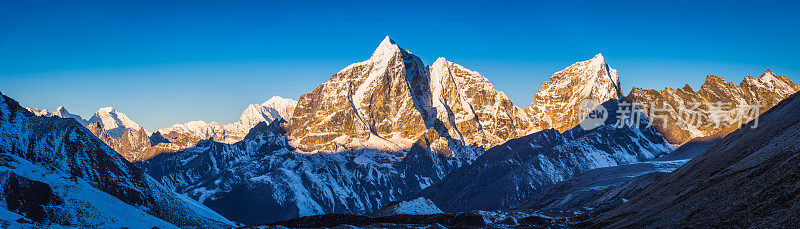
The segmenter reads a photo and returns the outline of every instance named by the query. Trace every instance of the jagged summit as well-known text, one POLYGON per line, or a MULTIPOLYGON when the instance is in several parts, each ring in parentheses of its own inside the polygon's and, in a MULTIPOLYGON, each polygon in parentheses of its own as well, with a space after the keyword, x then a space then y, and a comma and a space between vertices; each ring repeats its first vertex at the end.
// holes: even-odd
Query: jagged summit
POLYGON ((103 129, 113 138, 117 138, 121 137, 124 132, 129 129, 137 129, 142 127, 132 120, 124 113, 118 112, 112 107, 103 107, 98 110, 88 121, 90 123, 99 122, 103 125, 103 129))
POLYGON ((776 74, 769 69, 768 69, 759 77, 762 77, 766 75, 776 76, 776 74))
POLYGON ((591 59, 575 63, 564 69, 553 74, 549 81, 543 83, 535 95, 531 106, 525 109, 534 125, 540 128, 531 131, 553 128, 563 132, 575 126, 584 118, 578 112, 580 103, 587 99, 591 99, 598 103, 604 102, 611 99, 618 99, 622 97, 619 75, 616 70, 607 65, 602 54, 597 54, 591 59))
MULTIPOLYGON (((673 105, 672 110, 668 111, 668 120, 658 119, 654 120, 656 127, 668 142, 675 145, 681 145, 693 138, 711 136, 720 134, 724 135, 736 129, 734 128, 725 128, 728 124, 717 126, 714 121, 704 116, 699 118, 692 125, 677 121, 681 116, 678 104, 698 103, 703 104, 726 103, 734 107, 740 104, 761 104, 760 112, 764 112, 784 98, 800 90, 800 86, 785 77, 776 75, 768 70, 758 78, 750 76, 745 77, 739 85, 726 81, 723 77, 715 75, 708 75, 698 91, 694 91, 688 84, 681 90, 672 90, 668 88, 660 91, 652 90, 632 90, 625 99, 642 104, 644 109, 649 109, 650 105, 667 103, 673 105)), ((732 120, 737 119, 732 112, 729 117, 723 118, 732 120)), ((709 109, 707 105, 702 105, 701 109, 705 110, 709 109)))
POLYGON ((272 97, 263 103, 262 104, 262 105, 267 106, 273 104, 296 103, 297 102, 291 99, 285 98, 278 96, 272 96, 272 97))
POLYGON ((394 55, 399 52, 402 53, 404 50, 397 45, 389 36, 386 36, 381 42, 374 52, 373 53, 370 59, 382 59, 393 56, 394 55))
POLYGON ((603 53, 599 53, 597 54, 590 60, 594 61, 598 61, 604 63, 605 63, 605 60, 603 55, 601 54, 603 53))
POLYGON ((100 108, 99 107, 98 112, 105 113, 110 113, 115 112, 115 109, 112 107, 102 107, 104 108, 100 108))
POLYGON ((63 107, 63 105, 60 105, 55 111, 51 111, 46 109, 42 109, 26 107, 27 110, 33 113, 38 116, 52 117, 69 118, 75 119, 78 123, 84 126, 89 122, 81 117, 81 116, 69 113, 66 108, 63 107))
POLYGON ((390 45, 394 45, 396 44, 394 40, 393 40, 387 35, 381 42, 379 46, 390 45))

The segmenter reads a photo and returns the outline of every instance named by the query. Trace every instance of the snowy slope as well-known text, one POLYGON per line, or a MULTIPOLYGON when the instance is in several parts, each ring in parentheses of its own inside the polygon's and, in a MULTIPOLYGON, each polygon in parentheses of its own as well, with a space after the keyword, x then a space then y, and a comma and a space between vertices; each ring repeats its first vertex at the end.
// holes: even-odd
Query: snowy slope
POLYGON ((14 191, 24 193, 48 193, 48 195, 39 195, 35 198, 40 201, 48 200, 48 212, 31 206, 7 204, 3 211, 7 211, 9 216, 0 218, 0 222, 10 227, 16 220, 33 227, 36 222, 43 223, 50 223, 80 227, 105 228, 119 228, 123 227, 140 228, 177 228, 175 225, 155 217, 108 194, 94 187, 81 178, 72 177, 65 173, 51 170, 46 167, 32 163, 25 159, 9 154, 0 154, 0 160, 4 165, 0 169, 3 188, 11 188, 15 190, 2 196, 4 203, 21 200, 31 201, 18 196, 14 191), (13 184, 27 184, 21 187, 13 184))
POLYGON ((369 216, 374 217, 378 217, 396 215, 426 215, 443 213, 433 202, 424 198, 420 197, 415 199, 404 201, 399 201, 391 203, 385 206, 374 212, 369 214, 369 216))
MULTIPOLYGON (((53 220, 77 221, 87 227, 97 222, 91 215, 97 216, 99 220, 109 219, 109 223, 114 223, 109 214, 136 216, 144 220, 150 215, 180 227, 208 227, 215 228, 232 226, 229 221, 199 204, 188 200, 167 189, 114 151, 73 119, 64 119, 52 117, 38 117, 24 109, 15 101, 3 95, 0 99, 0 152, 7 162, 0 165, 15 182, 25 181, 34 191, 24 191, 27 195, 20 196, 6 195, 4 199, 15 198, 31 198, 36 201, 49 200, 50 205, 64 209, 66 215, 55 215, 51 212, 37 210, 37 206, 17 208, 7 203, 4 208, 38 222, 49 222, 53 220), (68 213, 77 211, 76 216, 68 213), (32 180, 40 182, 29 182, 25 180, 32 180), (128 206, 121 206, 120 202, 128 206)), ((137 223, 136 219, 116 219, 117 223, 137 223)), ((53 222, 61 225, 66 221, 53 222)), ((153 221, 154 226, 161 223, 153 221)), ((5 178, 6 182, 13 181, 5 178)))
POLYGON ((618 205, 631 198, 645 187, 657 181, 689 160, 677 160, 675 161, 652 161, 599 168, 590 170, 568 179, 546 187, 525 200, 518 208, 541 210, 557 209, 562 210, 600 210, 618 205))

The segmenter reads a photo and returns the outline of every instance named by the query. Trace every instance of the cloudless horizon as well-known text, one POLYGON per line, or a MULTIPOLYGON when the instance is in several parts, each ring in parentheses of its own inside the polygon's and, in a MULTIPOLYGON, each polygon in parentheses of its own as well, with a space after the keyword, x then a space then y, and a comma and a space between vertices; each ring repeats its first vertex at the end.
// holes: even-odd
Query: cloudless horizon
POLYGON ((60 2, 44 1, 3 1, 0 8, 0 92, 17 100, 24 106, 52 110, 61 105, 87 119, 99 108, 110 106, 124 113, 150 131, 193 120, 214 121, 225 124, 235 122, 248 104, 261 103, 274 96, 296 99, 328 80, 335 73, 352 63, 366 60, 387 34, 399 45, 420 57, 427 66, 442 57, 482 74, 521 108, 527 107, 541 84, 554 73, 576 62, 589 59, 601 52, 609 65, 619 71, 625 95, 633 86, 650 89, 676 88, 688 84, 697 90, 707 75, 717 75, 737 84, 746 76, 758 76, 768 69, 799 83, 800 67, 792 57, 800 53, 799 15, 800 3, 793 1, 749 1, 734 3, 726 1, 578 1, 500 2, 460 1, 456 2, 372 1, 341 2, 239 1, 216 3, 201 1, 145 1, 117 2, 95 1, 60 2))

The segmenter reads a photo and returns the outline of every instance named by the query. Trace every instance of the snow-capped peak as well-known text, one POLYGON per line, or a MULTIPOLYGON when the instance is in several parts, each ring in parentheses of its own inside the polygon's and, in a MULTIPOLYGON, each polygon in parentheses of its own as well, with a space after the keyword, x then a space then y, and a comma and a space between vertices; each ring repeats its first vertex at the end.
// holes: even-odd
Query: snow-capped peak
POLYGON ((618 99, 622 98, 620 79, 617 71, 609 66, 602 54, 598 53, 592 59, 575 63, 561 71, 556 72, 549 81, 544 82, 534 97, 534 100, 530 107, 526 109, 532 121, 537 122, 544 128, 553 128, 564 131, 577 125, 584 117, 576 113, 578 105, 587 98, 598 102, 602 102, 612 99, 618 99))
POLYGON ((600 62, 605 63, 605 60, 602 54, 603 53, 599 53, 597 54, 590 60, 595 61, 596 61, 600 62))
POLYGON ((435 60, 435 62, 430 66, 434 66, 447 65, 449 63, 453 63, 449 61, 444 57, 440 57, 435 60))
POLYGON ((373 53, 370 59, 374 59, 377 60, 381 59, 385 59, 394 55, 402 50, 389 36, 386 36, 373 53))
POLYGON ((84 126, 89 122, 81 117, 81 116, 74 114, 69 113, 63 106, 59 106, 55 111, 51 111, 46 109, 41 109, 26 107, 26 109, 38 116, 52 117, 69 118, 75 119, 78 123, 84 126))
POLYGON ((799 90, 800 90, 800 87, 789 79, 784 76, 780 76, 776 74, 770 70, 767 70, 757 78, 750 76, 745 77, 740 85, 763 88, 772 91, 778 92, 782 94, 791 94, 799 90))
POLYGON ((111 137, 116 138, 120 137, 127 129, 141 128, 142 127, 129 118, 125 113, 117 112, 114 108, 110 107, 103 107, 96 112, 93 117, 89 119, 89 123, 98 122, 102 124, 104 129, 111 137))
MULTIPOLYGON (((296 106, 297 102, 297 101, 290 99, 285 98, 278 96, 273 96, 268 100, 266 101, 261 104, 262 106, 275 108, 290 107, 296 106)), ((283 118, 287 118, 289 117, 285 117, 283 118)))
POLYGON ((241 125, 243 128, 248 130, 260 122, 265 122, 269 123, 280 118, 288 120, 291 116, 297 103, 297 101, 276 96, 273 97, 261 104, 250 104, 243 112, 237 124, 241 125))
POLYGON ((761 79, 768 80, 772 80, 777 79, 777 75, 773 74, 775 73, 768 69, 758 78, 761 79))

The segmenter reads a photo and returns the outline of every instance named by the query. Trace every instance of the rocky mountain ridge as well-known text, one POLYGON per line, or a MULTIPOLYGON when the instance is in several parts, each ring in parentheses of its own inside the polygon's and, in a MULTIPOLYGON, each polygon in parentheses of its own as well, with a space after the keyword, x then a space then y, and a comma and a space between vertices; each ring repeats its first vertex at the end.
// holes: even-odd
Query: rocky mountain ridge
POLYGON ((622 99, 620 79, 617 70, 610 68, 602 54, 598 54, 589 60, 576 63, 556 73, 547 81, 543 82, 539 90, 535 93, 533 101, 529 107, 525 109, 533 126, 537 127, 530 132, 552 128, 562 132, 573 128, 585 118, 579 111, 583 101, 590 100, 596 105, 612 99, 622 99))
POLYGON ((784 76, 779 76, 768 70, 757 78, 746 76, 739 85, 725 81, 722 77, 711 75, 707 77, 700 89, 696 91, 688 85, 678 89, 668 88, 659 91, 642 89, 634 87, 626 98, 641 107, 653 122, 658 131, 672 144, 680 145, 694 138, 716 135, 725 135, 737 129, 740 125, 753 119, 779 102, 790 95, 800 90, 799 86, 784 76), (656 112, 646 112, 652 110, 656 112))
POLYGON ((605 63, 605 59, 599 54, 590 60, 579 62, 556 74, 544 84, 531 107, 524 110, 514 105, 503 92, 499 91, 481 74, 442 58, 437 59, 432 65, 425 67, 420 58, 400 47, 387 36, 379 45, 368 60, 350 65, 334 75, 326 82, 301 97, 297 107, 297 114, 288 121, 287 128, 292 146, 306 152, 335 152, 365 148, 393 151, 410 148, 412 143, 424 137, 431 140, 433 151, 438 153, 475 158, 484 150, 514 138, 554 126, 568 129, 573 127, 584 118, 572 111, 584 99, 595 99, 599 103, 614 98, 620 98, 618 73, 605 63), (556 97, 562 91, 572 91, 568 96, 556 97), (483 149, 476 152, 475 147, 483 149))

